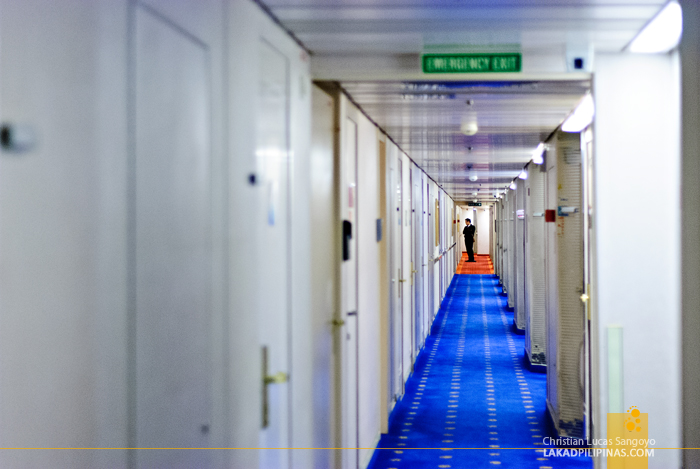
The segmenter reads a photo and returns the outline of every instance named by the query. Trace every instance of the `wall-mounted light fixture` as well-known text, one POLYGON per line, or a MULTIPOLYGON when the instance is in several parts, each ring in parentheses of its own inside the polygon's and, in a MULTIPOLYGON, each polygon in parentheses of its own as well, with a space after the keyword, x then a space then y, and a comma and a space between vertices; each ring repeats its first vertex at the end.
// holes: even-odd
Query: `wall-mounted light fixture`
POLYGON ((517 186, 515 181, 514 181, 510 184, 509 188, 512 190, 516 190, 517 186))
POLYGON ((544 160, 543 155, 545 150, 545 146, 542 142, 538 144, 532 155, 532 159, 534 164, 540 165, 543 164, 544 160))
POLYGON ((584 98, 564 122, 561 128, 563 132, 576 133, 583 131, 586 127, 592 123, 594 115, 594 103, 591 94, 587 94, 584 98))
POLYGON ((526 169, 523 169, 519 175, 518 176, 520 179, 525 180, 528 178, 528 173, 526 169))
POLYGON ((682 11, 681 7, 677 1, 671 1, 665 5, 665 7, 657 13, 634 38, 627 47, 630 52, 639 53, 665 53, 675 48, 680 41, 682 34, 682 11))

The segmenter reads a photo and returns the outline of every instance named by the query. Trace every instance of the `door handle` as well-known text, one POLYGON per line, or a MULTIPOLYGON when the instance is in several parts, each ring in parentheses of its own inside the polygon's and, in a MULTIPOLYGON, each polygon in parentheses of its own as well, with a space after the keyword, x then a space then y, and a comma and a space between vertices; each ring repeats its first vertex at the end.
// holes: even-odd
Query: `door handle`
POLYGON ((267 384, 279 384, 286 383, 288 380, 288 375, 283 372, 279 372, 274 375, 269 375, 264 377, 264 383, 267 384))
POLYGON ((268 386, 271 384, 280 384, 288 382, 289 375, 283 372, 279 372, 273 375, 268 375, 268 350, 267 346, 263 346, 262 349, 261 369, 262 381, 262 428, 267 428, 269 425, 269 405, 268 386))
MULTIPOLYGON (((400 278, 401 276, 401 269, 398 269, 397 274, 398 279, 398 283, 402 283, 406 281, 405 280, 400 278)), ((401 292, 402 288, 401 285, 398 285, 398 298, 401 298, 401 292)))

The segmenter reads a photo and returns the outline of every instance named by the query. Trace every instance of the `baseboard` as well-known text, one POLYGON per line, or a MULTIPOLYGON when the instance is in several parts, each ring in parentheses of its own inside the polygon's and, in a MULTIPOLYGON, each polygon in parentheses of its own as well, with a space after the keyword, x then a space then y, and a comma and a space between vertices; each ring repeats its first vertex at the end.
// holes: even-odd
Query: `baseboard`
MULTIPOLYGON (((554 412, 548 399, 547 400, 547 406, 545 418, 545 427, 551 438, 556 442, 555 446, 559 448, 588 448, 592 446, 584 438, 565 436, 560 435, 560 429, 556 422, 559 420, 555 417, 554 412)), ((583 429, 583 422, 576 422, 576 425, 583 429)))
POLYGON ((360 469, 367 469, 371 464, 375 458, 378 453, 377 448, 381 438, 381 433, 377 433, 371 445, 375 449, 370 452, 365 456, 364 460, 360 462, 360 469))
POLYGON ((545 426, 546 431, 550 437, 555 439, 558 438, 558 430, 555 423, 556 419, 554 413, 548 398, 546 401, 545 426))
POLYGON ((397 412, 396 409, 398 408, 398 404, 401 400, 403 398, 403 394, 395 401, 393 401, 393 404, 390 410, 388 420, 388 428, 391 428, 396 417, 397 412))
POLYGON ((524 335, 525 333, 525 329, 522 329, 518 328, 515 318, 514 317, 512 324, 512 330, 515 334, 520 335, 524 335))
POLYGON ((530 353, 526 348, 523 359, 526 368, 532 372, 539 373, 547 373, 547 364, 533 363, 530 356, 530 353))

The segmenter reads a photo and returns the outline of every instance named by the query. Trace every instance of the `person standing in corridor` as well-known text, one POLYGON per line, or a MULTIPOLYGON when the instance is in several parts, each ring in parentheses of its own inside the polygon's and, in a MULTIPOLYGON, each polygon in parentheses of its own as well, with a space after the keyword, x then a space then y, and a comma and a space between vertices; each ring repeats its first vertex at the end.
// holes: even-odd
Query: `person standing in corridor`
POLYGON ((474 254, 473 247, 475 231, 475 226, 471 224, 471 221, 468 217, 465 221, 466 225, 463 230, 463 233, 465 241, 465 245, 468 256, 468 260, 465 262, 476 262, 474 258, 474 254))

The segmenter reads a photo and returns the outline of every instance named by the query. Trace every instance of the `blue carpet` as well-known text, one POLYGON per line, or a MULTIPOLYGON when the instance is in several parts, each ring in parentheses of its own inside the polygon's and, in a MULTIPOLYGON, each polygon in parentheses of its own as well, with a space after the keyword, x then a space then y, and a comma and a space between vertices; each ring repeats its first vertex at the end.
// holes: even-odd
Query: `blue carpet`
POLYGON ((546 375, 529 371, 523 366, 524 337, 512 333, 512 313, 506 313, 506 298, 500 295, 495 275, 455 275, 422 352, 418 356, 414 372, 407 382, 405 395, 396 406, 388 434, 382 436, 368 468, 372 469, 405 468, 471 468, 488 467, 529 468, 593 468, 592 461, 586 457, 544 457, 542 440, 549 435, 546 430, 546 375))

